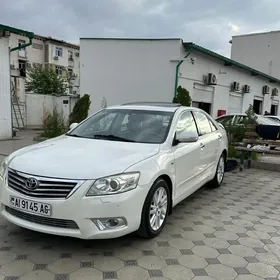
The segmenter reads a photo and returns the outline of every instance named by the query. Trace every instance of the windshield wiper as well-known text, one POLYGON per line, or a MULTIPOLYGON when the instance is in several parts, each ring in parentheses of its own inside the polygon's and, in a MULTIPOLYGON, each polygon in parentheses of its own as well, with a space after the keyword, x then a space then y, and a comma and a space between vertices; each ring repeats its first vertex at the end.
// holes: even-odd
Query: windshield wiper
POLYGON ((85 138, 77 134, 72 134, 66 133, 67 137, 68 136, 80 138, 85 138))
POLYGON ((92 137, 95 139, 103 139, 115 141, 131 142, 135 142, 136 141, 132 140, 125 138, 113 135, 109 134, 111 135, 96 134, 92 137))

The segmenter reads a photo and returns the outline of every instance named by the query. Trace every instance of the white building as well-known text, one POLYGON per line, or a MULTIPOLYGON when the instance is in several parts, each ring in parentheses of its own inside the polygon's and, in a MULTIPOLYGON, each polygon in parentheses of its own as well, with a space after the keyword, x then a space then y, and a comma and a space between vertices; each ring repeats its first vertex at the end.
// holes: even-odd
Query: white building
POLYGON ((104 39, 82 38, 80 42, 81 50, 80 91, 91 95, 91 113, 100 109, 104 100, 110 105, 118 104, 135 101, 154 101, 171 102, 178 86, 182 86, 190 92, 194 106, 202 108, 213 116, 217 116, 219 110, 224 110, 228 113, 245 112, 250 104, 254 104, 256 112, 262 114, 266 111, 270 111, 272 105, 276 115, 278 113, 279 97, 271 94, 266 92, 268 85, 273 91, 274 95, 277 95, 277 90, 280 86, 280 80, 271 76, 239 63, 192 43, 185 43, 180 39, 104 39))
POLYGON ((231 59, 235 60, 239 62, 254 68, 269 75, 274 76, 280 79, 280 58, 279 54, 280 44, 280 31, 273 31, 271 32, 258 33, 233 36, 230 42, 232 44, 231 49, 231 59))
POLYGON ((28 37, 32 39, 34 35, 33 33, 17 29, 11 28, 0 24, 0 140, 10 139, 13 135, 12 118, 12 104, 10 74, 10 55, 12 51, 16 51, 16 49, 9 49, 9 40, 10 32, 14 32, 16 34, 24 34, 28 37))

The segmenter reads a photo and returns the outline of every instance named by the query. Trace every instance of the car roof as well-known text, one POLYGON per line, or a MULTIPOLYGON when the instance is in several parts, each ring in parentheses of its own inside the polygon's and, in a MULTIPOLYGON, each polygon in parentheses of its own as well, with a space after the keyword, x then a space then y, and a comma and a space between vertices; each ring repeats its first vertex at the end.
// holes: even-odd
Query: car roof
POLYGON ((139 110, 148 110, 155 111, 174 112, 178 110, 182 110, 186 109, 193 110, 202 110, 197 108, 193 107, 182 106, 181 104, 165 102, 130 102, 132 103, 127 103, 120 105, 116 105, 105 108, 108 109, 120 109, 139 110))

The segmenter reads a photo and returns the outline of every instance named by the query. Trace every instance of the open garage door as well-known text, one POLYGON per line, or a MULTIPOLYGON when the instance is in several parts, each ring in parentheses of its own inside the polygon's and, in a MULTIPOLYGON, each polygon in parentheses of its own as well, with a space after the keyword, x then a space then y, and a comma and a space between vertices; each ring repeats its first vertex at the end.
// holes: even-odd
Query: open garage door
POLYGON ((231 113, 241 113, 242 111, 242 104, 243 100, 242 95, 236 95, 230 94, 229 96, 228 111, 229 115, 231 113))

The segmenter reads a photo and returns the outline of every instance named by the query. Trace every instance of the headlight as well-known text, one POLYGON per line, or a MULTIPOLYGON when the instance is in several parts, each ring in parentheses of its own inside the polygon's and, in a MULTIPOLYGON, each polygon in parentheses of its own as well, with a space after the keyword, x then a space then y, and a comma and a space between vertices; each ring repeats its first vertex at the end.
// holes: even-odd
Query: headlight
POLYGON ((93 185, 91 186, 86 195, 87 196, 95 196, 108 195, 122 193, 136 188, 137 186, 140 174, 139 172, 135 172, 133 173, 127 173, 101 178, 95 181, 93 185))
POLYGON ((7 157, 2 161, 0 163, 0 177, 2 177, 3 179, 4 175, 5 171, 6 171, 8 164, 8 157, 7 157))

